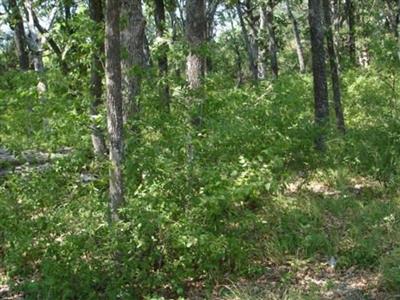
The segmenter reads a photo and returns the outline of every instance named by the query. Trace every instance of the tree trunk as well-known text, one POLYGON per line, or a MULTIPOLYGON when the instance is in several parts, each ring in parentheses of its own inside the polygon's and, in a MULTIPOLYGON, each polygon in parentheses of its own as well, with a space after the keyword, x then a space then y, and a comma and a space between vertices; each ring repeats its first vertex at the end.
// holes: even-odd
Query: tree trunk
POLYGON ((31 9, 30 12, 32 14, 34 25, 39 32, 42 36, 47 36, 43 41, 43 43, 47 41, 52 49, 56 55, 61 68, 62 74, 67 75, 69 71, 68 65, 67 64, 63 57, 63 54, 61 50, 58 46, 54 39, 50 36, 49 37, 48 32, 49 30, 46 29, 41 25, 37 16, 33 9, 31 9))
POLYGON ((242 10, 240 6, 240 3, 236 3, 236 8, 238 15, 241 27, 241 29, 243 37, 246 47, 248 55, 249 67, 250 70, 254 81, 258 81, 258 76, 257 57, 256 52, 259 52, 254 49, 255 45, 251 42, 248 31, 245 24, 242 10))
MULTIPOLYGON (((144 41, 145 33, 145 20, 142 13, 141 0, 122 0, 122 12, 121 17, 124 22, 124 25, 121 32, 121 43, 123 48, 124 54, 122 61, 123 89, 123 114, 125 123, 134 122, 138 119, 139 107, 138 97, 140 93, 142 74, 145 67, 144 41)), ((130 126, 131 128, 135 128, 137 126, 130 126)))
POLYGON ((274 14, 273 9, 274 11, 275 1, 273 0, 269 0, 268 4, 266 8, 266 26, 268 37, 268 48, 270 57, 270 61, 271 69, 274 79, 278 77, 279 70, 278 63, 278 55, 277 57, 278 49, 274 25, 274 14))
POLYGON ((25 0, 25 5, 28 22, 28 27, 29 31, 28 38, 29 47, 32 54, 32 58, 34 66, 34 70, 37 72, 42 72, 44 69, 42 54, 42 46, 41 39, 39 35, 36 30, 35 25, 34 17, 33 6, 32 0, 25 0))
POLYGON ((334 45, 331 11, 330 0, 323 0, 324 18, 325 20, 326 36, 328 55, 330 65, 330 69, 332 84, 334 105, 338 130, 344 134, 345 132, 345 125, 342 106, 341 101, 341 93, 339 72, 337 54, 334 45))
POLYGON ((123 191, 123 177, 122 173, 123 153, 123 140, 122 131, 123 127, 122 108, 121 79, 120 39, 119 15, 120 9, 120 0, 106 0, 106 7, 105 50, 106 63, 105 61, 106 84, 107 96, 107 119, 108 131, 110 142, 110 153, 109 157, 110 161, 109 174, 109 192, 110 200, 109 199, 111 223, 119 220, 118 210, 123 203, 124 198, 123 191))
POLYGON ((205 60, 203 55, 201 55, 201 47, 204 46, 206 35, 206 27, 205 4, 204 0, 187 0, 186 5, 186 37, 189 47, 189 53, 187 57, 187 77, 189 88, 191 92, 188 98, 187 108, 188 112, 187 121, 190 129, 187 134, 187 149, 188 185, 190 187, 192 183, 192 172, 194 157, 194 150, 193 137, 197 128, 200 124, 201 117, 199 114, 199 108, 202 104, 197 92, 200 88, 202 83, 202 78, 204 74, 204 64, 205 60))
POLYGON ((97 119, 99 112, 99 107, 102 102, 102 79, 103 69, 101 60, 101 56, 104 51, 104 46, 103 41, 99 41, 98 37, 98 33, 103 23, 104 19, 102 5, 102 0, 91 0, 89 4, 90 14, 91 19, 96 25, 96 31, 93 35, 93 42, 95 46, 91 58, 91 66, 90 89, 91 98, 90 115, 93 120, 91 136, 94 152, 96 156, 101 156, 105 155, 107 151, 105 141, 104 135, 101 129, 97 124, 97 119))
POLYGON ((188 0, 186 6, 186 36, 188 41, 189 47, 189 54, 187 58, 187 73, 188 81, 190 89, 194 90, 199 88, 201 84, 202 73, 203 67, 203 58, 201 55, 201 46, 203 46, 205 41, 206 26, 205 9, 205 5, 204 0, 188 0))
POLYGON ((296 51, 298 59, 300 72, 303 73, 306 71, 304 56, 304 50, 302 44, 298 23, 291 9, 290 0, 286 0, 287 9, 289 18, 291 20, 293 28, 293 32, 295 39, 296 51))
MULTIPOLYGON (((398 46, 397 47, 397 57, 400 61, 400 0, 397 0, 395 4, 393 0, 386 0, 385 3, 387 7, 385 11, 385 16, 388 22, 389 27, 391 32, 392 32, 394 37, 396 40, 398 46)), ((364 56, 364 49, 362 55, 364 56)))
POLYGON ((159 77, 161 81, 159 94, 161 102, 161 106, 167 113, 170 109, 170 95, 169 86, 167 82, 166 82, 168 74, 168 59, 167 54, 169 49, 168 44, 165 40, 165 28, 166 24, 164 0, 155 0, 155 7, 154 16, 155 16, 156 34, 158 39, 159 37, 161 44, 159 47, 158 58, 159 77))
POLYGON ((355 26, 355 17, 354 4, 353 0, 346 0, 345 5, 346 14, 348 26, 348 43, 349 55, 351 63, 355 65, 356 63, 356 47, 355 26))
POLYGON ((322 18, 322 0, 309 0, 309 15, 310 33, 311 41, 312 63, 314 87, 315 122, 320 132, 318 134, 315 141, 317 149, 321 151, 325 150, 325 140, 323 132, 324 127, 328 123, 329 115, 327 84, 325 70, 324 34, 322 18))
MULTIPOLYGON (((207 46, 210 47, 212 43, 214 38, 215 16, 218 7, 221 2, 220 0, 210 0, 206 2, 206 38, 207 46)), ((211 54, 209 50, 207 53, 205 65, 206 72, 207 74, 212 72, 213 67, 212 52, 211 54)))
MULTIPOLYGON (((336 49, 341 49, 341 40, 339 34, 339 33, 341 29, 341 12, 340 14, 341 8, 341 4, 342 6, 341 0, 333 0, 332 2, 333 22, 333 32, 335 33, 333 39, 334 37, 334 42, 336 49)), ((339 66, 340 66, 340 62, 338 61, 339 66)))
POLYGON ((23 20, 18 7, 16 0, 9 0, 9 4, 11 12, 10 22, 10 26, 14 31, 14 37, 16 48, 16 52, 18 57, 20 69, 23 70, 29 70, 29 56, 27 50, 26 38, 25 36, 23 20))
POLYGON ((267 50, 268 46, 267 41, 268 40, 267 31, 266 18, 267 20, 266 13, 266 8, 265 4, 261 3, 260 6, 260 18, 259 25, 258 40, 259 44, 258 59, 258 78, 261 79, 265 79, 267 74, 267 68, 266 66, 268 62, 268 57, 267 50))

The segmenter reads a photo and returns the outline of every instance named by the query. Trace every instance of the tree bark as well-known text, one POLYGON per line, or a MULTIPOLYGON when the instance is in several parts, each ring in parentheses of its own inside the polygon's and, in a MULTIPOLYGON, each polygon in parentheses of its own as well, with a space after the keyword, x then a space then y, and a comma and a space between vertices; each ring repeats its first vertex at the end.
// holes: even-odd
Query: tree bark
POLYGON ((298 59, 300 72, 303 73, 307 70, 306 69, 304 57, 304 51, 301 39, 299 27, 297 20, 293 14, 290 3, 290 0, 286 0, 287 9, 289 18, 291 20, 292 24, 293 32, 295 39, 296 51, 298 59))
MULTIPOLYGON (((220 0, 210 0, 206 2, 206 38, 207 46, 210 47, 212 43, 214 38, 215 16, 218 7, 221 2, 220 0)), ((213 67, 212 52, 211 54, 209 50, 207 53, 205 65, 206 72, 207 74, 212 72, 213 67)))
POLYGON ((351 63, 355 65, 357 61, 356 54, 356 47, 355 26, 355 15, 354 4, 353 0, 346 0, 345 5, 346 14, 348 26, 348 45, 349 55, 351 63))
POLYGON ((324 127, 328 123, 329 115, 327 84, 325 68, 324 34, 322 12, 322 0, 308 0, 309 8, 309 18, 311 42, 312 62, 314 89, 315 122, 319 131, 315 141, 317 149, 321 151, 325 150, 325 140, 323 132, 324 127))
POLYGON ((399 61, 400 59, 400 0, 397 0, 395 4, 393 0, 386 0, 385 3, 387 7, 385 11, 386 19, 387 17, 389 27, 397 43, 397 57, 399 61))
POLYGON ((26 39, 25 34, 23 20, 18 6, 16 0, 9 0, 9 4, 11 12, 10 21, 10 25, 14 32, 14 37, 16 48, 16 52, 18 57, 20 69, 24 71, 29 69, 29 57, 27 49, 26 39))
POLYGON ((274 24, 274 11, 275 1, 273 0, 269 0, 268 4, 266 7, 266 26, 268 37, 268 47, 270 58, 270 64, 272 73, 274 78, 277 78, 279 74, 278 59, 278 49, 275 31, 274 24))
POLYGON ((122 131, 123 127, 122 108, 121 79, 120 37, 119 15, 120 11, 120 0, 106 0, 105 50, 106 61, 105 64, 106 81, 107 99, 107 121, 110 144, 110 152, 109 157, 110 161, 109 174, 109 201, 111 222, 119 221, 119 215, 118 210, 124 202, 122 166, 123 162, 123 140, 122 131))
MULTIPOLYGON (((51 36, 46 36, 48 37, 44 40, 48 42, 51 48, 56 55, 63 74, 66 75, 68 74, 69 70, 68 66, 66 62, 63 57, 63 54, 60 48, 55 41, 51 36)), ((47 35, 49 30, 45 29, 40 23, 38 18, 34 10, 32 9, 31 11, 33 19, 34 24, 37 29, 42 36, 47 35)))
POLYGON ((240 23, 242 33, 243 37, 246 47, 248 55, 249 67, 253 80, 256 81, 258 80, 258 74, 257 57, 256 52, 259 52, 254 49, 255 45, 251 42, 248 31, 245 24, 242 10, 240 6, 240 2, 236 3, 236 8, 240 23))
MULTIPOLYGON (((123 114, 125 123, 134 122, 137 120, 139 111, 139 104, 138 97, 140 92, 142 76, 145 66, 145 55, 144 51, 145 27, 146 23, 142 13, 141 0, 122 0, 122 11, 121 16, 124 25, 121 32, 121 42, 123 49, 122 69, 123 81, 122 85, 123 89, 123 114)), ((135 125, 130 127, 134 129, 135 125)))
POLYGON ((189 47, 189 53, 187 57, 186 73, 190 92, 191 92, 188 98, 187 109, 188 112, 187 119, 189 129, 187 135, 187 158, 188 178, 187 182, 189 189, 192 184, 192 172, 194 157, 194 151, 193 136, 195 136, 195 132, 200 124, 201 117, 197 108, 203 104, 197 92, 200 90, 205 69, 204 66, 205 59, 201 52, 201 47, 204 46, 206 35, 206 27, 205 4, 204 0, 187 0, 186 5, 186 37, 189 47))
POLYGON ((25 0, 26 16, 27 14, 29 32, 28 37, 28 43, 32 54, 32 58, 34 66, 34 70, 37 72, 42 72, 44 69, 42 54, 42 46, 41 39, 39 35, 36 30, 35 25, 34 17, 33 6, 32 0, 25 0))
POLYGON ((201 85, 201 79, 203 74, 204 66, 204 62, 203 58, 201 54, 201 46, 204 46, 206 30, 205 5, 204 0, 187 0, 186 9, 186 35, 189 46, 189 54, 187 58, 187 74, 189 86, 192 90, 198 89, 201 85))
POLYGON ((168 44, 165 40, 165 28, 166 24, 165 11, 164 0, 155 0, 155 9, 154 13, 156 29, 156 34, 159 39, 161 44, 159 47, 158 59, 159 77, 161 81, 159 94, 161 102, 161 106, 165 111, 170 112, 170 95, 169 86, 167 82, 166 83, 168 72, 168 59, 167 54, 169 49, 168 44))
POLYGON ((258 52, 258 78, 261 79, 265 79, 267 74, 268 53, 267 52, 268 46, 267 39, 268 41, 267 31, 266 26, 267 28, 266 21, 267 17, 266 16, 266 8, 264 3, 260 3, 260 16, 258 36, 259 51, 258 52))
POLYGON ((101 56, 104 52, 104 46, 103 41, 99 41, 97 34, 102 26, 104 19, 102 5, 102 0, 91 0, 89 4, 90 14, 91 19, 96 25, 96 31, 93 40, 94 48, 91 57, 91 61, 90 92, 92 100, 91 99, 90 113, 93 123, 91 129, 91 136, 94 152, 96 156, 102 156, 106 154, 107 150, 104 135, 100 126, 97 125, 97 119, 99 112, 99 107, 102 102, 102 80, 103 68, 101 60, 101 56))
POLYGON ((326 36, 328 55, 330 66, 330 70, 332 83, 333 93, 333 99, 336 117, 336 121, 338 130, 344 134, 345 132, 345 125, 343 112, 341 100, 341 95, 340 80, 338 64, 338 60, 334 44, 332 24, 331 8, 330 4, 330 0, 323 0, 324 17, 325 23, 326 32, 326 36))

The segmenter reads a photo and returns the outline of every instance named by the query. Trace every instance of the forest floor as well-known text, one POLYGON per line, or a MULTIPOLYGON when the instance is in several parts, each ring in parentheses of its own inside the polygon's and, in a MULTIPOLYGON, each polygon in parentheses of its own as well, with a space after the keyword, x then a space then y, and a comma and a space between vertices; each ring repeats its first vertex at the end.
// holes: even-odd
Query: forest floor
MULTIPOLYGON (((215 287, 212 295, 205 295, 199 287, 193 289, 186 299, 197 300, 205 299, 222 300, 252 300, 305 299, 317 299, 332 300, 336 299, 351 300, 355 300, 372 299, 377 300, 400 299, 400 295, 390 295, 380 289, 379 284, 380 277, 379 273, 360 270, 353 268, 346 270, 336 271, 330 267, 328 263, 324 262, 305 262, 298 263, 295 268, 289 264, 278 266, 271 266, 267 268, 264 275, 256 279, 251 280, 247 279, 242 279, 236 282, 228 282, 215 287)), ((6 276, 4 270, 0 269, 0 299, 9 300, 15 300, 24 299, 23 294, 13 292, 9 285, 6 284, 6 276)))
MULTIPOLYGON (((214 290, 212 296, 206 296, 194 288, 190 299, 198 300, 207 298, 218 300, 260 300, 297 299, 334 300, 338 299, 349 300, 362 300, 369 299, 379 300, 400 299, 400 294, 394 294, 389 292, 382 287, 382 274, 375 268, 370 269, 358 266, 336 269, 337 258, 333 257, 325 259, 318 258, 306 260, 288 257, 286 263, 265 266, 265 274, 257 278, 249 279, 243 278, 233 282, 229 281, 225 284, 217 285, 214 290)), ((333 197, 339 200, 343 195, 343 191, 332 188, 323 181, 313 180, 308 181, 301 177, 287 185, 286 194, 296 197, 296 194, 305 192, 313 194, 318 194, 323 197, 333 197)), ((385 189, 383 185, 377 181, 373 181, 362 177, 357 177, 351 179, 345 190, 357 197, 362 197, 372 191, 385 189)), ((326 216, 331 222, 330 226, 337 228, 344 226, 349 220, 341 220, 332 216, 326 216)), ((379 201, 387 201, 387 199, 375 199, 379 201)))
MULTIPOLYGON (((280 264, 272 263, 266 265, 264 274, 256 278, 229 279, 223 284, 216 285, 211 293, 204 294, 205 289, 201 283, 193 284, 187 299, 197 300, 202 299, 229 300, 294 299, 345 299, 349 300, 374 299, 380 300, 393 299, 400 299, 400 295, 393 295, 386 292, 380 287, 381 274, 375 269, 368 270, 362 267, 354 266, 347 268, 336 269, 336 257, 304 260, 288 256, 285 262, 280 264)), ((338 200, 347 196, 343 193, 350 194, 355 197, 361 197, 385 188, 381 183, 360 177, 350 179, 347 186, 336 189, 322 180, 308 179, 302 174, 286 185, 285 195, 294 198, 304 198, 304 193, 315 196, 334 198, 338 200)), ((41 168, 47 168, 54 158, 61 158, 68 154, 71 150, 65 150, 55 153, 24 152, 18 155, 13 155, 4 149, 0 149, 0 162, 10 164, 1 171, 7 174, 11 172, 17 173, 37 171, 41 168)), ((24 299, 23 294, 14 291, 6 282, 10 282, 4 270, 0 268, 0 299, 24 299)), ((329 226, 336 228, 345 227, 349 220, 341 219, 328 214, 326 218, 329 226)), ((379 199, 380 202, 386 199, 379 199)), ((231 275, 227 274, 227 278, 231 275)))
POLYGON ((256 300, 267 299, 342 299, 350 300, 365 299, 397 299, 390 296, 379 288, 379 273, 358 270, 354 268, 341 271, 335 271, 325 262, 316 263, 304 262, 300 269, 294 272, 290 271, 292 266, 277 266, 269 271, 269 273, 255 280, 244 280, 234 283, 225 285, 220 287, 216 290, 213 298, 221 300, 243 300, 252 299, 256 300), (282 283, 282 278, 288 277, 287 274, 291 274, 287 282, 282 283))

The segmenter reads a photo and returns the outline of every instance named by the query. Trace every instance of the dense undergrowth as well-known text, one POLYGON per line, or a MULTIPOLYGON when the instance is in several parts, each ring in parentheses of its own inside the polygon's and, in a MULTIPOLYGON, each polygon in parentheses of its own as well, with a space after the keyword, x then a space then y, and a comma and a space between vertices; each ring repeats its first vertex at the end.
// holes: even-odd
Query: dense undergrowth
MULTIPOLYGON (((274 82, 265 81, 256 86, 235 87, 234 82, 219 74, 209 78, 205 86, 207 93, 201 106, 202 122, 194 139, 195 155, 191 184, 187 185, 186 151, 187 133, 185 107, 187 95, 183 87, 175 86, 171 115, 160 114, 157 109, 157 96, 150 83, 144 87, 139 137, 126 131, 125 189, 127 201, 122 213, 124 219, 112 229, 107 225, 107 164, 92 157, 90 139, 90 121, 86 113, 89 103, 87 92, 75 92, 58 73, 50 73, 41 78, 47 85, 47 91, 40 97, 36 87, 39 78, 33 73, 6 73, 0 79, 0 145, 17 154, 26 149, 54 151, 64 147, 73 147, 73 155, 54 161, 47 169, 0 177, 0 268, 7 275, 2 279, 16 291, 22 291, 27 299, 93 299, 160 297, 173 298, 186 295, 191 288, 201 289, 205 298, 215 283, 242 277, 255 278, 267 271, 266 265, 283 264, 292 259, 324 260, 336 256, 338 268, 356 267, 382 272, 382 287, 395 291, 399 289, 400 207, 396 187, 399 182, 400 126, 397 76, 371 68, 363 71, 350 71, 343 75, 344 104, 348 130, 344 137, 334 130, 327 132, 328 150, 321 154, 314 150, 312 84, 310 76, 284 75, 274 82), (288 186, 300 181, 304 186, 315 181, 331 192, 301 188, 288 192, 288 186), (86 183, 81 180, 85 173, 97 179, 86 183)), ((289 274, 281 282, 285 285, 289 274)))

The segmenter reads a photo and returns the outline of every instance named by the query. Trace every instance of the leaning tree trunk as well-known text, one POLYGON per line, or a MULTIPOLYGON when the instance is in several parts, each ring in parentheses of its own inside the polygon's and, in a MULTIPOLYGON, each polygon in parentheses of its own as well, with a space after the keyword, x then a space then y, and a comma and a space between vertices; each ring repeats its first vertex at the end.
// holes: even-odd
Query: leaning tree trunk
POLYGON ((109 200, 111 223, 119 220, 118 210, 123 203, 124 198, 123 191, 123 178, 122 174, 123 152, 123 140, 122 131, 123 127, 122 106, 121 81, 120 40, 119 14, 120 10, 120 0, 106 0, 106 7, 105 50, 106 63, 105 61, 106 84, 107 96, 107 117, 108 131, 110 142, 110 153, 109 157, 110 161, 109 174, 109 200))
POLYGON ((245 24, 244 19, 243 13, 239 2, 236 5, 237 15, 238 13, 242 33, 244 41, 246 46, 248 57, 249 64, 249 68, 251 72, 253 80, 256 81, 258 80, 258 75, 257 56, 257 52, 255 48, 255 44, 251 42, 248 31, 245 24))
POLYGON ((91 96, 90 114, 93 121, 91 128, 91 136, 94 152, 96 156, 101 156, 105 155, 107 151, 105 141, 104 135, 98 123, 99 110, 99 107, 102 102, 102 80, 103 68, 101 60, 101 56, 104 51, 104 46, 103 41, 99 39, 98 34, 102 26, 104 19, 102 5, 102 0, 91 0, 89 4, 90 16, 92 20, 96 25, 96 30, 93 36, 93 43, 95 46, 92 53, 91 58, 90 92, 91 96))
POLYGON ((164 0, 155 0, 155 10, 154 14, 155 18, 156 32, 157 38, 159 38, 161 44, 159 47, 159 51, 157 59, 158 61, 159 75, 161 82, 160 89, 159 93, 161 102, 161 106, 167 113, 170 109, 170 95, 169 86, 167 82, 166 83, 168 72, 168 59, 167 54, 169 49, 168 44, 165 40, 165 28, 166 24, 165 11, 164 0))
POLYGON ((356 63, 356 47, 355 26, 355 15, 354 4, 353 0, 346 0, 345 5, 346 14, 348 26, 348 45, 349 55, 351 63, 355 65, 356 63))
POLYGON ((270 64, 272 73, 274 78, 278 77, 279 70, 278 63, 278 49, 275 31, 274 24, 274 11, 275 1, 273 0, 269 0, 268 4, 266 8, 266 26, 268 37, 268 48, 270 56, 270 64))
POLYGON ((300 72, 303 73, 306 71, 304 56, 304 50, 302 44, 300 32, 299 27, 297 20, 293 14, 290 3, 290 0, 287 0, 286 2, 289 19, 291 20, 293 29, 293 33, 295 38, 295 41, 296 51, 298 59, 300 72))
POLYGON ((331 11, 330 0, 323 0, 323 5, 325 24, 326 32, 326 36, 328 55, 330 65, 330 69, 332 84, 334 105, 338 130, 345 134, 345 125, 342 106, 341 101, 341 93, 339 72, 337 54, 334 45, 331 11))
POLYGON ((11 12, 10 21, 10 26, 13 30, 17 56, 18 56, 19 64, 21 70, 29 70, 29 56, 27 50, 26 38, 25 36, 23 20, 18 6, 16 0, 9 0, 9 4, 11 12))
MULTIPOLYGON (((125 123, 135 123, 138 117, 139 109, 139 103, 138 98, 140 91, 143 70, 144 70, 146 60, 144 50, 145 28, 145 20, 142 13, 141 0, 122 0, 122 9, 121 18, 125 21, 121 33, 121 43, 125 53, 127 54, 122 58, 123 98, 123 114, 125 123)), ((136 130, 136 125, 131 126, 131 128, 136 130)))
POLYGON ((325 61, 324 38, 324 34, 322 12, 322 0, 308 0, 309 10, 309 18, 311 42, 312 62, 314 89, 315 122, 319 131, 315 141, 317 149, 321 151, 325 149, 325 140, 323 130, 328 122, 329 116, 328 96, 327 87, 327 83, 325 71, 325 61))

